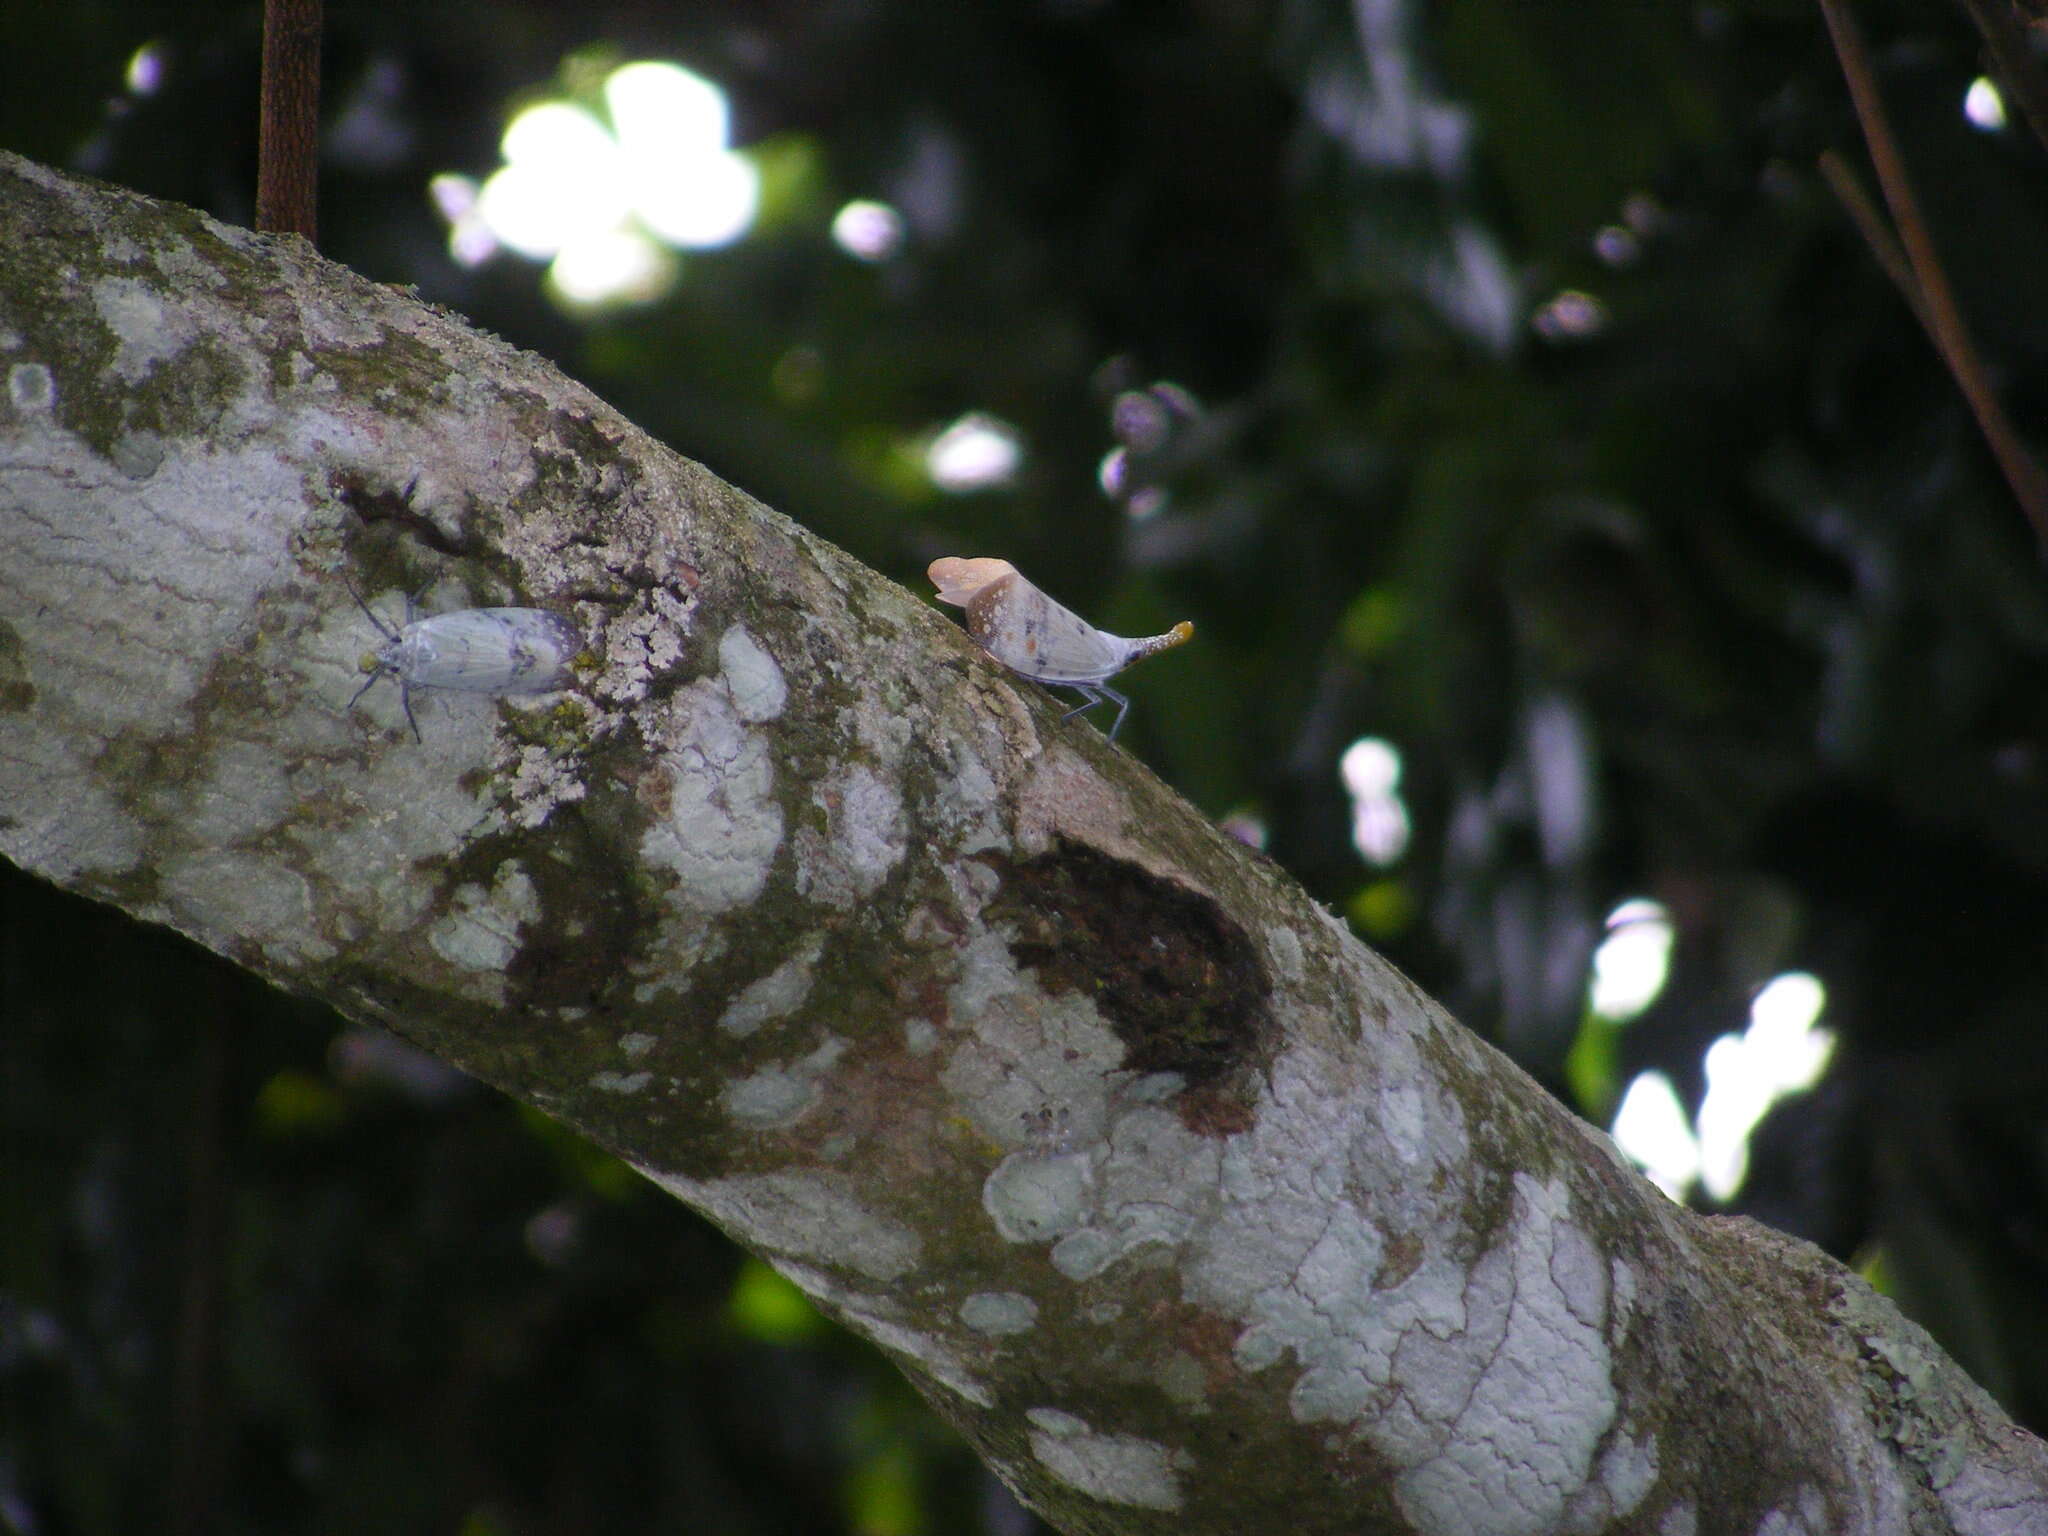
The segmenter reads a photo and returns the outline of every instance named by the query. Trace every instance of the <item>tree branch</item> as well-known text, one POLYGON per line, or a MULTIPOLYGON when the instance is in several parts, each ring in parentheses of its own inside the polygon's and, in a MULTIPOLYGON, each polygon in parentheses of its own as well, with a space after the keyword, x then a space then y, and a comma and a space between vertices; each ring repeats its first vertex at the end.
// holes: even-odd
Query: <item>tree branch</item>
POLYGON ((0 852, 34 872, 177 928, 274 980, 386 1025, 590 1134, 714 1219, 889 1353, 1025 1498, 1068 1531, 1493 1533, 1756 1529, 1994 1532, 2048 1519, 2048 1456, 1862 1282, 1800 1243, 1675 1209, 1513 1066, 1458 1026, 1300 891, 1036 689, 1006 677, 926 604, 656 444, 548 366, 308 252, 0 156, 0 282, 10 387, 0 412, 0 852), (425 693, 416 744, 389 689, 345 709, 373 632, 343 582, 383 595, 428 588, 427 609, 523 602, 572 618, 586 645, 567 690, 535 700, 425 693))
POLYGON ((317 240, 317 195, 319 160, 320 57, 322 38, 322 0, 264 0, 261 66, 258 183, 255 210, 257 228, 270 232, 295 233, 310 241, 317 240))
POLYGON ((1820 0, 1881 188, 1909 263, 1918 300, 1912 305, 1966 400, 2044 555, 2048 555, 2048 477, 2011 425, 1974 343, 1941 263, 1889 126, 1858 27, 1844 0, 1820 0))
POLYGON ((1885 219, 1842 156, 1834 150, 1826 150, 1817 158, 1820 171, 1855 226, 1873 256, 1939 350, 1938 335, 1928 313, 1910 262, 1885 219))

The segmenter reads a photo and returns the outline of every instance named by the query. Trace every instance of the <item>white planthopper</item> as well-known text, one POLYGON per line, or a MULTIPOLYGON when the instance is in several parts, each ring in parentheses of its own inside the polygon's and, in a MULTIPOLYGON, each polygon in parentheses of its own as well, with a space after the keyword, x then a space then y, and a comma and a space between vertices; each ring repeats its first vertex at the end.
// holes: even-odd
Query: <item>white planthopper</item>
POLYGON ((361 669, 370 674, 348 703, 350 708, 383 676, 395 677, 400 687, 402 708, 417 740, 422 738, 409 700, 413 688, 501 695, 553 692, 568 680, 572 660, 582 648, 582 636, 568 619, 546 610, 518 607, 476 608, 416 619, 412 598, 407 599, 407 623, 395 629, 378 617, 351 588, 351 595, 387 641, 363 658, 361 669))
POLYGON ((943 557, 927 568, 940 601, 965 608, 967 633, 997 661, 1022 676, 1046 684, 1074 688, 1085 700, 1061 718, 1072 718, 1106 699, 1119 707, 1108 737, 1114 740, 1129 709, 1129 698, 1105 685, 1108 678, 1144 658, 1192 639, 1194 625, 1184 620, 1163 635, 1130 639, 1101 631, 1046 595, 1004 559, 943 557))

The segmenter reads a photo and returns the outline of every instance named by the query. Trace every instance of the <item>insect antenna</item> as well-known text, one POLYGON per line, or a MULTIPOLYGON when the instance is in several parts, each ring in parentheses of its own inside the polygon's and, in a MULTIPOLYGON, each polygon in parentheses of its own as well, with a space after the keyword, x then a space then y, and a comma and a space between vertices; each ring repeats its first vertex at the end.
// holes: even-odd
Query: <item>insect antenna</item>
MULTIPOLYGON (((362 670, 367 673, 364 682, 351 697, 346 707, 351 710, 366 692, 388 672, 395 674, 395 669, 380 656, 374 653, 366 653, 362 670)), ((343 583, 351 598, 380 634, 390 641, 397 641, 400 631, 388 625, 371 609, 351 582, 343 577, 343 583)))
MULTIPOLYGON (((423 738, 410 704, 410 687, 398 665, 388 659, 389 650, 382 654, 374 653, 365 656, 367 678, 352 696, 347 707, 351 709, 374 684, 386 675, 392 676, 400 687, 402 708, 417 741, 423 743, 423 738)), ((344 578, 344 587, 359 608, 388 642, 394 645, 401 639, 402 630, 386 623, 366 602, 350 581, 344 578)), ((412 594, 406 594, 406 625, 413 623, 417 601, 412 594)))
MULTIPOLYGON (((344 586, 358 607, 370 620, 375 628, 388 639, 394 640, 398 638, 399 631, 386 623, 369 606, 351 583, 344 577, 344 586)), ((410 598, 408 598, 408 610, 410 611, 410 598)))
POLYGON ((368 673, 365 681, 351 697, 346 708, 352 710, 361 697, 385 675, 387 670, 381 662, 367 669, 368 673))

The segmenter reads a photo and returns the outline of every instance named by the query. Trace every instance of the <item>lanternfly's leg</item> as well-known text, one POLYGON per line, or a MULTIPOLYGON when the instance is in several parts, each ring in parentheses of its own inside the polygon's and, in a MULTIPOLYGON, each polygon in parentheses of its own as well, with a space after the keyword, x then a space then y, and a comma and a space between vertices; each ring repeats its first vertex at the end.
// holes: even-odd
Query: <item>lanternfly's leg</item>
POLYGON ((1118 713, 1107 736, 1113 742, 1130 707, 1129 697, 1103 684, 1069 683, 1065 685, 1084 696, 1084 702, 1069 710, 1061 717, 1063 721, 1084 713, 1106 699, 1118 705, 1118 713))
POLYGON ((1093 686, 1079 683, 1069 683, 1065 685, 1083 697, 1083 702, 1072 707, 1061 716, 1061 722, 1066 721, 1084 713, 1103 701, 1103 693, 1093 686))
POLYGON ((1099 689, 1103 694, 1118 706, 1118 714, 1108 734, 1108 740, 1114 742, 1130 707, 1130 700, 1127 696, 1116 690, 1104 686, 1099 689))

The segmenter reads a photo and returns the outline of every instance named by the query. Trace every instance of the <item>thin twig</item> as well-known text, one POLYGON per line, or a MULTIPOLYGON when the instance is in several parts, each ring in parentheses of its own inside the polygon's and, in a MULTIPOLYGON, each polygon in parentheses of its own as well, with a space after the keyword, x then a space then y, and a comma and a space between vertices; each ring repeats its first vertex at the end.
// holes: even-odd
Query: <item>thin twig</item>
POLYGON ((222 1357, 227 1300, 227 1207, 229 1179, 227 1141, 233 1108, 230 1104, 237 1030, 244 1021, 241 1001, 247 996, 233 974, 218 965, 209 970, 217 1006, 206 1008, 200 1018, 190 1113, 190 1138, 184 1170, 187 1200, 184 1275, 174 1372, 175 1461, 170 1486, 170 1526, 177 1536, 204 1536, 223 1528, 220 1513, 227 1445, 222 1357))
POLYGON ((1924 326, 1931 331, 1923 298, 1907 257, 1883 215, 1842 157, 1834 149, 1823 151, 1819 158, 1819 168, 1878 262, 1924 326))
POLYGON ((265 0, 263 18, 256 228, 267 231, 299 234, 311 241, 315 239, 322 0, 265 0))
POLYGON ((1923 302, 1918 311, 1932 340, 1949 367, 2044 553, 2048 555, 2048 475, 2026 449, 2004 414, 1970 337, 1907 178, 1904 164, 1886 118, 1859 31, 1843 0, 1819 0, 1850 90, 1876 173, 1923 302))

